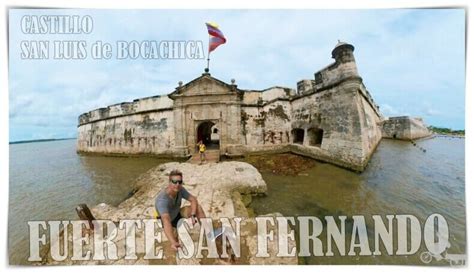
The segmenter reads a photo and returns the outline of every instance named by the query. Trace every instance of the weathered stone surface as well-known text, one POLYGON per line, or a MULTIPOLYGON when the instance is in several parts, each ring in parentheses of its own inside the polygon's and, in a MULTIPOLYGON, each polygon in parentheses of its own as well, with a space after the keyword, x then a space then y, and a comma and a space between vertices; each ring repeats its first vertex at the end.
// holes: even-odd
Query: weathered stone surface
POLYGON ((196 143, 200 140, 217 143, 220 155, 238 155, 257 152, 286 152, 290 151, 359 171, 363 170, 382 137, 383 116, 360 77, 353 53, 354 47, 350 44, 339 42, 331 53, 335 62, 316 72, 313 80, 300 80, 297 85, 297 90, 277 86, 262 90, 249 90, 239 89, 235 83, 229 84, 217 79, 206 73, 184 85, 179 85, 175 91, 166 96, 158 96, 135 100, 133 103, 123 103, 88 112, 79 117, 78 138, 77 150, 81 152, 135 154, 149 153, 158 155, 189 156, 196 152, 196 143), (212 134, 202 134, 212 129, 212 134), (205 124, 212 125, 203 130, 205 124))
POLYGON ((388 138, 404 140, 412 140, 427 137, 433 133, 427 128, 423 122, 422 118, 416 117, 401 116, 399 117, 391 117, 383 122, 383 129, 382 133, 384 138, 388 138))
MULTIPOLYGON (((147 260, 143 259, 145 251, 143 230, 137 229, 136 246, 138 260, 104 260, 72 261, 68 259, 62 262, 53 262, 50 257, 41 264, 229 264, 297 264, 297 258, 280 258, 275 256, 277 248, 276 243, 270 243, 268 249, 272 257, 260 260, 254 258, 256 253, 256 228, 254 220, 250 220, 241 194, 246 196, 247 204, 249 196, 266 193, 267 187, 261 175, 256 168, 247 163, 230 161, 231 162, 212 163, 200 165, 173 162, 160 165, 150 170, 138 178, 135 182, 136 191, 134 195, 115 207, 103 203, 91 208, 92 213, 97 220, 109 220, 117 223, 121 220, 137 220, 152 219, 154 215, 154 207, 155 197, 161 189, 167 186, 170 170, 179 169, 183 174, 184 186, 187 190, 198 198, 199 202, 207 216, 217 222, 222 217, 228 218, 237 217, 243 218, 241 226, 241 244, 242 256, 232 261, 221 259, 178 259, 175 253, 171 249, 164 234, 162 248, 165 258, 161 260, 147 260)), ((118 257, 123 258, 125 254, 125 233, 123 229, 117 229, 118 234, 114 240, 117 246, 118 257)), ((197 243, 200 228, 194 228, 191 232, 191 237, 197 243)), ((183 200, 182 208, 189 206, 189 202, 183 200)), ((92 250, 91 245, 86 245, 84 252, 92 250)), ((72 236, 68 235, 68 240, 72 243, 72 236)), ((290 241, 290 246, 294 246, 296 242, 290 241)), ((47 253, 48 249, 42 252, 47 253)))

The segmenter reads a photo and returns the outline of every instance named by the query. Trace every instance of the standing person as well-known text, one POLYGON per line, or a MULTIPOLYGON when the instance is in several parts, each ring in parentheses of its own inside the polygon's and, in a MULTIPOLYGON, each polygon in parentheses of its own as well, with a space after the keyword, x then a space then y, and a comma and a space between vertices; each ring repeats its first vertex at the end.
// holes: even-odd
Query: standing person
POLYGON ((157 217, 162 220, 165 234, 169 240, 173 249, 177 251, 181 246, 177 238, 173 232, 173 228, 177 228, 178 221, 182 218, 191 218, 191 222, 193 225, 201 219, 206 217, 202 208, 199 204, 197 198, 191 194, 182 186, 183 182, 183 178, 182 173, 178 170, 172 170, 169 176, 169 183, 166 188, 162 189, 157 196, 155 202, 155 206, 157 217), (183 198, 191 203, 190 212, 184 212, 182 213, 187 216, 182 216, 180 211, 181 207, 181 203, 183 198))
POLYGON ((206 147, 204 143, 203 143, 201 139, 197 144, 199 150, 200 160, 200 164, 201 164, 206 161, 206 157, 205 153, 206 151, 206 147))

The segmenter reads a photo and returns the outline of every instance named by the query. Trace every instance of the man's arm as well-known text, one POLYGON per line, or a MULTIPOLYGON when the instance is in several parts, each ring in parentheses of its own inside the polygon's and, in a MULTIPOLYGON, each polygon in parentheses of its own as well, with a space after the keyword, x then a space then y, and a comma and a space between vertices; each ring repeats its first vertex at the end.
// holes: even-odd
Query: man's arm
POLYGON ((170 242, 173 249, 176 250, 180 247, 180 245, 178 241, 175 237, 173 231, 173 227, 172 227, 170 215, 167 213, 163 213, 165 214, 161 215, 161 221, 162 219, 165 234, 170 242))
POLYGON ((183 198, 190 202, 191 206, 190 205, 191 210, 190 215, 192 216, 186 216, 187 218, 191 217, 191 220, 193 225, 197 222, 198 222, 200 218, 204 218, 206 217, 202 208, 199 204, 197 198, 188 192, 186 189, 182 188, 182 192, 183 198), (193 216, 198 218, 192 218, 194 217, 193 216))
MULTIPOLYGON (((181 190, 181 193, 182 197, 191 203, 191 210, 190 214, 192 215, 196 215, 197 207, 198 204, 197 201, 196 197, 194 196, 190 193, 183 187, 181 190)), ((186 217, 190 217, 192 216, 188 216, 186 217)))
POLYGON ((190 217, 196 216, 197 211, 198 207, 198 202, 196 197, 190 194, 188 199, 187 199, 191 204, 191 214, 190 212, 191 216, 190 217))

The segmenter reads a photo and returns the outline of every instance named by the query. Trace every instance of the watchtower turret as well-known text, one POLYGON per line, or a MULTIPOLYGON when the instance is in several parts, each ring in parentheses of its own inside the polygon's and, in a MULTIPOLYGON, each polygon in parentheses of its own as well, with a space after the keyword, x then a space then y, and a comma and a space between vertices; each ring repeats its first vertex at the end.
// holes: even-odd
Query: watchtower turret
POLYGON ((354 50, 354 46, 350 44, 343 42, 339 40, 332 52, 332 56, 336 61, 336 63, 340 63, 355 62, 355 59, 353 54, 354 50))
MULTIPOLYGON (((333 72, 331 72, 332 76, 327 76, 328 82, 335 81, 340 81, 349 79, 357 79, 361 80, 360 76, 359 76, 357 67, 353 52, 354 52, 354 46, 350 44, 338 40, 338 42, 332 51, 332 56, 335 60, 335 63, 328 69, 333 72)), ((319 75, 315 75, 317 80, 319 75)))

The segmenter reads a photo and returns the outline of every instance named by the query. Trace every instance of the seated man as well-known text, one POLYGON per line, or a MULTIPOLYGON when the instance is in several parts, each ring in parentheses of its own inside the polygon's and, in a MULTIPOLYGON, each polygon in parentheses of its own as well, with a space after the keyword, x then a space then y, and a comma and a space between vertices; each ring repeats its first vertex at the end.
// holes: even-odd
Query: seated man
POLYGON ((184 217, 190 217, 193 225, 200 219, 205 217, 204 211, 198 203, 197 198, 189 193, 182 185, 183 184, 182 173, 177 170, 172 170, 169 176, 169 182, 168 186, 160 191, 155 200, 155 208, 158 214, 157 217, 161 219, 163 224, 165 234, 171 243, 171 247, 176 251, 180 246, 179 242, 173 231, 173 227, 176 228, 179 220, 183 217, 180 212, 182 197, 191 203, 190 215, 188 211, 184 217))

